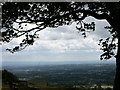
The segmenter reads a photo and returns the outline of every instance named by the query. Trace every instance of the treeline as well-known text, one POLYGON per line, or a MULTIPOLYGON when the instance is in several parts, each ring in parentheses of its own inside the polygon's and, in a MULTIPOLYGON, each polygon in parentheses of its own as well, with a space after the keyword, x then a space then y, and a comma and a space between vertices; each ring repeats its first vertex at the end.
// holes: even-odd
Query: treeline
POLYGON ((30 87, 22 83, 20 83, 20 81, 17 76, 16 76, 12 73, 6 70, 2 70, 2 90, 39 90, 39 89, 32 87, 30 87))

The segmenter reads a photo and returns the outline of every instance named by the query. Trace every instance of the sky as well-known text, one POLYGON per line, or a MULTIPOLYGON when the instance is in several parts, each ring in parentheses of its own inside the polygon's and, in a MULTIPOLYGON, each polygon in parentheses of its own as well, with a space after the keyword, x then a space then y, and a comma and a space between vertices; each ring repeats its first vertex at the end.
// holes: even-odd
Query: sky
MULTIPOLYGON (((61 64, 67 63, 71 64, 76 63, 88 63, 86 62, 93 63, 93 62, 106 63, 112 61, 114 61, 114 59, 112 59, 108 61, 104 60, 102 61, 100 60, 100 56, 102 53, 102 51, 100 51, 100 46, 98 46, 99 39, 104 38, 106 38, 111 35, 110 34, 106 29, 103 28, 108 25, 109 25, 106 20, 98 20, 92 17, 88 17, 83 21, 87 22, 91 22, 94 21, 96 25, 96 30, 93 32, 87 33, 87 37, 85 38, 80 34, 76 28, 76 23, 71 24, 73 25, 66 26, 68 25, 58 27, 56 28, 47 28, 39 32, 39 34, 40 38, 35 41, 34 45, 28 47, 21 51, 12 54, 4 49, 9 48, 11 48, 19 44, 21 40, 20 38, 12 40, 10 43, 6 43, 2 46, 0 46, 0 49, 2 53, 1 59, 4 65, 8 65, 21 64, 31 64, 35 63, 44 64, 63 63, 61 64)), ((30 26, 28 27, 32 27, 34 26, 30 26)))

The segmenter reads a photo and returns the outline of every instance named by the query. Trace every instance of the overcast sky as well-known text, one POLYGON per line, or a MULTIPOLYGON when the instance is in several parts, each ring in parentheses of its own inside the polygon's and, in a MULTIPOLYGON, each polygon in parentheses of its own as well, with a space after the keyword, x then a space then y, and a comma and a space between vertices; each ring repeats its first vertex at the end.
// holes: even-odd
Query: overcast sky
POLYGON ((78 32, 75 27, 76 27, 75 23, 69 26, 61 26, 57 28, 47 28, 39 32, 40 38, 33 44, 35 45, 30 46, 23 50, 12 54, 4 49, 9 48, 11 48, 20 43, 20 39, 15 39, 11 42, 8 44, 4 44, 2 48, 2 61, 5 63, 10 63, 18 62, 20 65, 20 62, 33 62, 40 63, 44 62, 47 64, 51 62, 59 62, 57 63, 64 62, 84 62, 82 61, 89 62, 97 61, 99 62, 103 62, 105 61, 100 61, 100 54, 102 54, 102 51, 98 50, 101 48, 98 45, 98 40, 101 38, 105 38, 109 36, 109 32, 103 28, 105 27, 103 26, 110 25, 104 20, 99 20, 99 21, 92 17, 89 17, 84 20, 84 21, 88 22, 95 21, 96 25, 96 29, 95 32, 93 32, 87 33, 87 38, 84 39, 82 35, 79 33, 78 32))

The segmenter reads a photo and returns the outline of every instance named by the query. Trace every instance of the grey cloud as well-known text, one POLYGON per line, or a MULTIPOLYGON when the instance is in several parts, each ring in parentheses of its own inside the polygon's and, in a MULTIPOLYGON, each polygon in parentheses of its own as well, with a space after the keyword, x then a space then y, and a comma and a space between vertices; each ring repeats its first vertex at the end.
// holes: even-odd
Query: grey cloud
POLYGON ((66 40, 70 40, 79 38, 80 35, 79 34, 76 29, 75 27, 74 29, 74 25, 70 25, 72 26, 66 26, 55 28, 48 28, 41 33, 40 34, 40 38, 44 40, 48 39, 47 40, 49 39, 50 40, 61 40, 59 39, 66 40))
POLYGON ((105 38, 110 36, 110 34, 108 30, 103 27, 108 26, 110 26, 108 22, 104 19, 102 20, 98 20, 93 17, 89 16, 91 17, 87 17, 84 21, 89 22, 95 22, 96 27, 95 25, 95 31, 91 33, 94 35, 96 35, 96 37, 101 38, 105 38))

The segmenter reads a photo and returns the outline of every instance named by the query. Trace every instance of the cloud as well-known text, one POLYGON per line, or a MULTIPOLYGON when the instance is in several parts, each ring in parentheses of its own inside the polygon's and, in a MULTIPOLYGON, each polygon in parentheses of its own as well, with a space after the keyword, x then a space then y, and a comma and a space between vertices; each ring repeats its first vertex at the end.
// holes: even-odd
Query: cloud
MULTIPOLYGON (((50 49, 54 49, 54 48, 59 50, 66 49, 78 49, 86 47, 89 47, 98 48, 98 40, 101 38, 105 38, 109 36, 110 35, 107 30, 104 29, 104 26, 106 26, 109 24, 104 20, 98 20, 92 17, 89 17, 84 20, 86 22, 93 22, 93 20, 96 24, 96 31, 94 32, 87 33, 87 38, 84 39, 82 35, 80 34, 82 33, 78 33, 78 30, 76 28, 76 23, 72 23, 74 24, 68 26, 68 25, 57 27, 59 28, 47 28, 39 32, 39 37, 40 37, 36 42, 32 49, 36 47, 39 48, 39 47, 43 47, 52 50, 50 49)), ((4 45, 4 47, 8 47, 9 45, 9 47, 19 44, 24 37, 22 37, 20 38, 14 39, 13 41, 8 44, 4 45)), ((35 25, 31 25, 32 28, 35 25)), ((30 29, 30 24, 29 27, 30 29)))
MULTIPOLYGON (((108 30, 103 27, 107 26, 111 26, 110 25, 105 19, 100 20, 96 19, 93 17, 90 16, 84 19, 86 20, 83 21, 88 22, 95 22, 95 29, 96 29, 92 34, 97 36, 99 38, 105 38, 109 36, 110 36, 110 34, 108 30)), ((90 32, 90 34, 91 34, 91 33, 90 32)))
MULTIPOLYGON (((98 45, 98 41, 100 38, 104 38, 104 37, 108 36, 108 32, 103 33, 105 34, 99 33, 100 31, 103 32, 99 26, 95 32, 92 32, 88 33, 88 34, 87 38, 84 39, 82 35, 79 32, 78 34, 78 30, 75 27, 75 23, 71 24, 73 25, 67 26, 63 26, 56 28, 48 28, 44 30, 39 33, 40 37, 40 39, 36 43, 39 47, 43 47, 48 49, 49 50, 59 52, 65 52, 67 50, 78 50, 87 48, 88 50, 92 48, 93 50, 97 49, 97 52, 99 47, 98 45)), ((99 25, 100 23, 102 21, 99 21, 99 25)), ((103 20, 102 22, 104 22, 103 20)), ((102 29, 104 29, 103 27, 102 29)))
MULTIPOLYGON (((95 21, 96 23, 96 31, 94 32, 87 33, 87 37, 84 39, 83 37, 78 31, 75 27, 76 27, 76 24, 74 22, 72 25, 68 26, 61 26, 57 28, 47 28, 39 32, 39 35, 40 37, 32 46, 28 47, 24 50, 20 52, 16 53, 13 55, 12 55, 5 51, 5 48, 9 47, 13 47, 14 45, 18 45, 21 40, 21 38, 15 39, 10 43, 3 46, 3 59, 7 61, 8 60, 9 62, 9 59, 13 60, 13 61, 17 59, 20 60, 20 59, 24 61, 24 60, 28 61, 31 60, 46 61, 49 59, 52 61, 58 61, 63 60, 63 61, 67 59, 67 60, 71 60, 76 59, 74 60, 93 59, 97 59, 99 58, 98 52, 99 54, 101 53, 99 49, 100 48, 98 45, 98 40, 101 38, 105 38, 109 36, 109 35, 108 31, 104 29, 104 25, 105 26, 109 24, 104 20, 101 20, 99 21, 92 17, 88 17, 90 18, 86 18, 85 21, 88 22, 95 21)), ((22 38, 24 38, 23 36, 22 38)))

